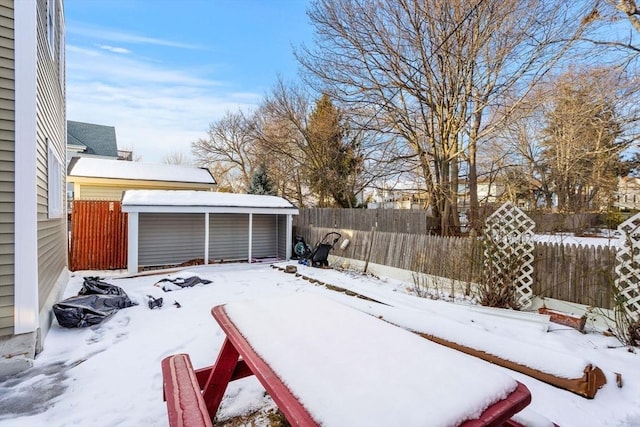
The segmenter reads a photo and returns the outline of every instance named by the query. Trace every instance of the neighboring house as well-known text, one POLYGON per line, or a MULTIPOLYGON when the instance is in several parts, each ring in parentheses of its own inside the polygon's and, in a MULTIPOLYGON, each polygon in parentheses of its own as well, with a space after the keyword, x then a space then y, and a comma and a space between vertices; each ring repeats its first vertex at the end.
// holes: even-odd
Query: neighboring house
POLYGON ((109 126, 73 121, 69 120, 67 123, 67 161, 69 161, 74 157, 92 157, 110 159, 118 159, 118 150, 115 129, 113 126, 109 126))
MULTIPOLYGON (((490 204, 498 202, 505 196, 506 189, 504 183, 497 179, 479 178, 477 184, 477 197, 480 204, 490 204)), ((466 181, 461 180, 458 186, 458 210, 462 212, 466 211, 469 207, 470 203, 469 189, 466 181)))
POLYGON ((73 191, 72 195, 74 200, 103 200, 120 201, 125 190, 136 189, 189 190, 215 190, 216 183, 208 169, 166 164, 150 164, 135 162, 80 157, 72 159, 68 167, 68 182, 73 184, 73 191))
POLYGON ((68 279, 67 262, 67 223, 64 210, 66 123, 65 110, 64 13, 62 0, 0 0, 0 70, 0 164, 0 376, 9 375, 32 365, 35 354, 39 350, 52 321, 51 306, 59 299, 68 279))
POLYGON ((67 164, 74 157, 89 157, 132 161, 132 152, 125 150, 118 150, 115 127, 75 121, 67 121, 67 164))
POLYGON ((368 209, 424 209, 428 206, 427 202, 428 198, 426 191, 420 189, 420 184, 412 181, 402 181, 393 183, 383 183, 381 187, 371 188, 365 196, 368 209))
POLYGON ((614 199, 614 207, 615 207, 621 210, 640 210, 640 178, 636 177, 623 177, 618 179, 618 187, 614 199))
MULTIPOLYGON (((428 196, 425 190, 418 189, 417 184, 405 182, 399 183, 394 186, 388 186, 382 189, 373 189, 371 193, 368 197, 369 202, 367 206, 370 209, 382 208, 387 209, 423 209, 428 208, 428 196)), ((478 199, 481 204, 494 203, 500 199, 505 193, 505 186, 493 180, 482 179, 478 181, 477 187, 478 199)), ((458 187, 458 208, 461 212, 469 208, 469 191, 466 183, 461 181, 458 187)))
MULTIPOLYGON (((394 194, 389 196, 379 196, 374 190, 369 197, 369 200, 380 200, 378 201, 371 201, 367 203, 367 209, 425 209, 426 205, 426 199, 420 197, 420 195, 398 192, 394 192, 394 194)), ((386 194, 390 193, 385 191, 386 194)))
MULTIPOLYGON (((367 196, 367 208, 372 209, 429 209, 428 203, 429 197, 425 190, 418 189, 417 184, 407 183, 406 182, 387 186, 383 188, 372 189, 367 196)), ((477 195, 480 205, 500 203, 507 195, 507 186, 504 181, 497 179, 488 179, 479 179, 477 185, 477 195)), ((458 188, 458 194, 457 201, 459 212, 465 212, 469 207, 469 189, 467 183, 461 179, 458 188)), ((527 204, 527 200, 518 200, 517 203, 521 207, 527 204)))

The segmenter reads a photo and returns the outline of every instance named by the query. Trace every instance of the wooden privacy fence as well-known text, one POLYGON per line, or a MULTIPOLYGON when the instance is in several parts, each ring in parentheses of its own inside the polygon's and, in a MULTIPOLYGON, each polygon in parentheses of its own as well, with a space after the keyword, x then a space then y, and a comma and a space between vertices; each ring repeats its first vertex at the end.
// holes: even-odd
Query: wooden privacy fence
POLYGON ((418 234, 428 234, 440 226, 440 222, 428 215, 426 210, 371 209, 345 209, 323 208, 299 209, 299 215, 294 217, 294 226, 306 227, 310 226, 332 228, 341 228, 353 230, 370 230, 375 226, 377 230, 384 231, 418 234))
MULTIPOLYGON (((434 235, 415 234, 313 227, 296 227, 295 233, 302 236, 312 246, 328 232, 337 231, 343 235, 342 239, 330 253, 347 258, 445 277, 465 283, 477 281, 482 270, 482 252, 479 240, 465 237, 442 237, 434 235), (343 250, 338 246, 347 237, 351 243, 343 250)), ((534 243, 533 280, 532 289, 534 295, 558 299, 571 302, 609 309, 613 309, 613 283, 615 271, 616 253, 614 248, 606 247, 567 245, 560 243, 534 243)))
MULTIPOLYGON (((427 214, 428 210, 416 209, 348 209, 326 208, 305 208, 299 210, 299 215, 294 217, 294 226, 306 227, 310 226, 332 228, 341 228, 353 230, 371 230, 373 226, 379 231, 421 234, 428 234, 439 229, 440 224, 437 220, 427 214)), ((536 232, 583 231, 588 228, 596 226, 600 221, 600 214, 567 214, 527 212, 527 214, 536 224, 535 228, 536 232)), ((488 208, 480 215, 484 217, 491 213, 493 209, 488 208)))
POLYGON ((73 204, 71 216, 71 228, 69 262, 71 271, 82 270, 101 270, 122 269, 127 267, 127 214, 122 212, 120 201, 109 201, 75 200, 73 204))
POLYGON ((615 276, 616 248, 590 245, 568 245, 560 243, 536 243, 534 250, 534 295, 546 297, 598 307, 610 309, 614 308, 615 291, 613 286, 615 276))
MULTIPOLYGON (((342 234, 342 239, 331 252, 331 254, 346 258, 379 264, 407 270, 421 272, 437 276, 451 278, 467 282, 476 280, 480 272, 481 260, 474 239, 457 237, 442 237, 434 235, 339 229, 337 231, 342 234), (350 243, 344 250, 338 247, 345 239, 349 239, 350 243)), ((304 237, 312 247, 327 233, 337 229, 313 227, 297 227, 295 233, 304 237)))

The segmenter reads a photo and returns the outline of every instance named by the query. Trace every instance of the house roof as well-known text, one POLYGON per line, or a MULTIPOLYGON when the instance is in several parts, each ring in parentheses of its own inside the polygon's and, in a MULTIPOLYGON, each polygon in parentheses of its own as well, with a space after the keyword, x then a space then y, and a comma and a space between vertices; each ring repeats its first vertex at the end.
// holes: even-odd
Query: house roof
POLYGON ((216 183, 212 175, 207 169, 183 166, 179 165, 159 164, 152 164, 127 161, 82 157, 74 157, 68 167, 68 177, 83 177, 138 180, 194 183, 215 185, 216 183))
POLYGON ((74 121, 67 121, 67 145, 74 145, 87 147, 84 152, 88 154, 112 157, 117 158, 118 154, 115 127, 74 121))
POLYGON ((128 212, 239 212, 267 213, 277 211, 285 213, 298 214, 297 208, 289 201, 281 197, 266 195, 256 195, 203 191, 181 190, 129 190, 124 193, 122 201, 123 211, 128 212))

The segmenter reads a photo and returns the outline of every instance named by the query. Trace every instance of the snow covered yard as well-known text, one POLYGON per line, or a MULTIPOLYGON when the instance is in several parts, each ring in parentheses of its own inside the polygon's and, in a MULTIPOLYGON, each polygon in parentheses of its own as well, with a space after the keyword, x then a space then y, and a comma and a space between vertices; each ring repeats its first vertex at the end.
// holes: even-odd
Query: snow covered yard
MULTIPOLYGON (((504 368, 493 366, 526 385, 532 393, 532 402, 521 414, 532 425, 546 425, 544 418, 563 426, 640 426, 640 350, 630 351, 614 339, 595 332, 582 334, 572 329, 552 324, 549 332, 501 317, 493 318, 451 303, 421 299, 407 294, 411 284, 331 270, 321 270, 298 265, 299 272, 329 284, 364 293, 387 306, 313 285, 299 277, 276 270, 265 264, 227 264, 193 267, 179 273, 154 275, 125 279, 108 278, 109 272, 84 272, 74 274, 67 287, 65 297, 76 295, 82 284, 83 276, 102 274, 108 282, 122 287, 139 306, 123 309, 101 325, 83 329, 63 329, 55 322, 45 342, 45 350, 36 360, 34 367, 20 376, 0 383, 0 426, 85 426, 167 426, 166 406, 163 401, 160 362, 166 356, 181 352, 189 353, 195 368, 212 365, 225 336, 209 312, 213 306, 232 302, 303 293, 319 294, 372 314, 383 316, 408 326, 428 316, 438 316, 438 324, 463 338, 482 336, 488 347, 502 348, 507 344, 514 355, 526 359, 530 346, 545 347, 558 357, 540 363, 557 366, 558 371, 565 369, 560 362, 564 357, 578 357, 601 368, 609 382, 590 400, 504 368), (195 275, 213 282, 209 284, 167 292, 153 285, 163 278, 189 277, 195 275), (150 310, 147 304, 148 295, 164 298, 163 308, 150 310), (614 373, 622 373, 623 387, 617 388, 614 373)), ((230 384, 217 417, 222 420, 274 407, 255 378, 251 377, 230 384)), ((350 365, 356 356, 337 353, 332 363, 350 365)))

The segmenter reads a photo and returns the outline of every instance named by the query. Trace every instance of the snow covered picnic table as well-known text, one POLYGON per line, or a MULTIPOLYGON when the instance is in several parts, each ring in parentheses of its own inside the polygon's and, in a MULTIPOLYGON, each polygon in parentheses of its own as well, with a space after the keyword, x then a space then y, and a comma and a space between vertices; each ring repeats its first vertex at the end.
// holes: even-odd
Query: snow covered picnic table
MULTIPOLYGON (((520 425, 509 419, 532 401, 529 390, 522 384, 485 362, 423 339, 410 332, 352 308, 317 295, 295 294, 289 296, 231 303, 213 308, 211 312, 227 336, 214 366, 199 370, 194 384, 202 389, 202 397, 210 416, 214 417, 229 381, 254 374, 262 384, 292 425, 297 426, 438 426, 479 426, 520 425)), ((165 377, 165 397, 169 400, 165 377)), ((169 407, 170 422, 173 410, 169 407)))

